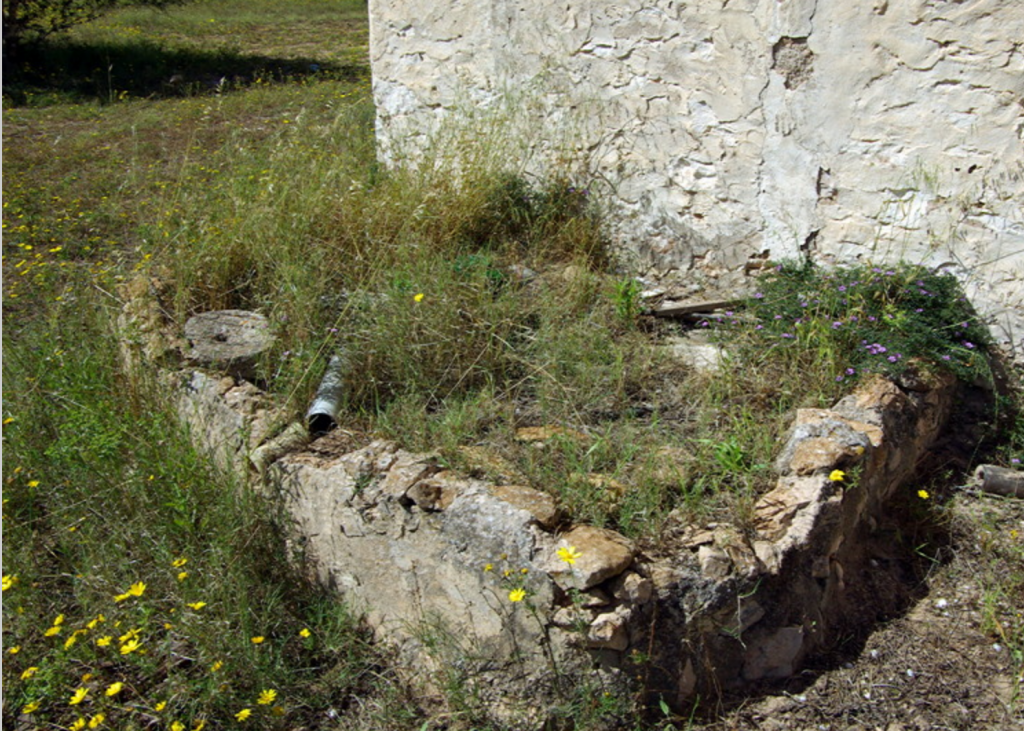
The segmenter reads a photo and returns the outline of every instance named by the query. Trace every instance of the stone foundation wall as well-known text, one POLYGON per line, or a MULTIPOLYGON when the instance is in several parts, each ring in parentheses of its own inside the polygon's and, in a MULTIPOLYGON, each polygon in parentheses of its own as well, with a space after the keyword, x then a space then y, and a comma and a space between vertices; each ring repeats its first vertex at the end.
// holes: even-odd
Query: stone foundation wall
POLYGON ((570 0, 560 3, 527 3, 520 0, 461 0, 441 5, 423 0, 370 0, 373 83, 382 155, 394 165, 427 149, 441 121, 489 110, 527 143, 524 168, 536 174, 567 158, 587 167, 595 192, 611 209, 611 232, 621 249, 652 274, 730 284, 764 259, 807 255, 826 263, 907 259, 956 272, 1002 342, 1024 356, 1024 51, 1024 6, 1016 0, 941 1, 747 0, 689 3, 678 0, 570 0))
POLYGON ((892 610, 893 572, 878 563, 893 550, 878 540, 894 491, 904 486, 945 426, 956 393, 953 379, 896 384, 877 377, 830 409, 801 409, 775 467, 780 475, 776 488, 758 500, 748 524, 695 524, 676 518, 641 546, 612 531, 563 521, 552 496, 528 486, 491 484, 444 468, 435 455, 409 453, 384 440, 357 447, 334 434, 310 443, 294 425, 284 428, 270 398, 246 382, 189 369, 168 376, 179 412, 199 446, 284 510, 296 559, 364 616, 382 641, 395 648, 402 667, 420 688, 438 687, 446 673, 456 672, 501 721, 526 730, 543 726, 548 708, 581 682, 613 692, 644 692, 681 708, 698 693, 702 697, 796 674, 805 660, 843 636, 892 610), (572 546, 579 555, 572 567, 559 558, 558 549, 572 546), (514 602, 509 591, 522 588, 525 594, 514 602))

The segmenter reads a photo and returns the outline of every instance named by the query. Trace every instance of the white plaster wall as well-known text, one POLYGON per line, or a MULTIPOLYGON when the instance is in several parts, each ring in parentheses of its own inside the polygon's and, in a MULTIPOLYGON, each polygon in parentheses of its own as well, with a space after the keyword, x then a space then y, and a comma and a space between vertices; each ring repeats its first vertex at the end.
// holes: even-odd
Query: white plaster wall
MULTIPOLYGON (((998 336, 1024 354, 1024 46, 1024 3, 1019 0, 563 0, 460 0, 447 4, 410 0, 370 0, 372 57, 379 137, 384 158, 395 161, 427 144, 433 128, 451 113, 499 106, 510 99, 548 160, 569 153, 583 159, 601 183, 594 188, 613 209, 613 235, 637 262, 664 275, 726 278, 760 257, 784 258, 805 252, 825 262, 905 259, 948 268, 962 277, 977 305, 995 322, 998 336)), ((531 168, 541 172, 543 155, 531 168)))

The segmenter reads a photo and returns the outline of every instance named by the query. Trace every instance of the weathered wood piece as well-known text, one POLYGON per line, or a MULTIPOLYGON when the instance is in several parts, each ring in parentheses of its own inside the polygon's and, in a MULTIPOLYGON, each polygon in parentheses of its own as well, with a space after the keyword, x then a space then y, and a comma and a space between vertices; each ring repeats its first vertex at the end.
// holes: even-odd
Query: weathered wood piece
POLYGON ((980 465, 975 471, 975 477, 982 491, 1009 497, 1024 498, 1024 471, 1019 471, 992 465, 980 465))
POLYGON ((729 300, 715 300, 690 303, 675 303, 660 306, 652 310, 651 314, 657 317, 685 317, 691 315, 707 313, 727 308, 741 305, 744 300, 738 299, 729 300))
POLYGON ((255 312, 240 310, 221 310, 202 313, 191 318, 186 322, 184 333, 192 348, 186 357, 194 365, 220 370, 249 381, 254 377, 256 365, 261 355, 270 349, 274 341, 269 322, 266 317, 255 312))

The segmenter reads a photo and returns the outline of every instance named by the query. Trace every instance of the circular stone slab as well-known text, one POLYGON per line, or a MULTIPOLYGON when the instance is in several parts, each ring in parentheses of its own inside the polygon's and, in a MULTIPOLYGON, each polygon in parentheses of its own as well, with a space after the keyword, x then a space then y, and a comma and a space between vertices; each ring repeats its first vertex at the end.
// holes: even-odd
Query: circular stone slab
POLYGON ((187 357, 193 364, 225 371, 239 377, 249 379, 254 375, 256 364, 260 356, 272 346, 274 339, 267 318, 255 312, 240 310, 223 310, 202 313, 191 318, 186 322, 184 333, 192 348, 187 357))

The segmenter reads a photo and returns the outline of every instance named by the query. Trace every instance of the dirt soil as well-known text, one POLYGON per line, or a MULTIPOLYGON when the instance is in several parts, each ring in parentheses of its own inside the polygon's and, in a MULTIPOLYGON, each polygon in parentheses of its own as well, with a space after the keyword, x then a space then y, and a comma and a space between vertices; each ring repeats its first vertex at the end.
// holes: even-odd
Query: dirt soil
POLYGON ((764 696, 743 702, 714 720, 689 726, 704 731, 748 730, 771 731, 819 730, 824 731, 903 731, 1024 729, 1024 679, 1020 630, 1022 618, 1021 596, 1007 596, 999 588, 1009 575, 1023 572, 1024 502, 960 492, 943 509, 949 543, 938 552, 939 559, 921 585, 922 595, 903 615, 878 626, 865 638, 853 638, 844 649, 764 696), (1004 563, 999 541, 1017 561, 1004 563))

